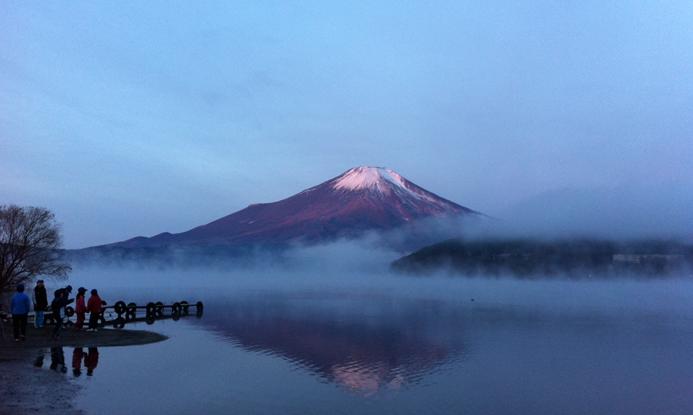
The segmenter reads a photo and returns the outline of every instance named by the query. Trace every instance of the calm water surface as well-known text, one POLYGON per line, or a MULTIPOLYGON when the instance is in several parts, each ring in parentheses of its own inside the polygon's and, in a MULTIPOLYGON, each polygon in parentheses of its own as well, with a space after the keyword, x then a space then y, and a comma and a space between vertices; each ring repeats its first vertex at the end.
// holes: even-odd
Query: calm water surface
POLYGON ((266 287, 127 292, 113 288, 107 295, 112 300, 123 298, 129 301, 205 299, 205 317, 138 325, 170 335, 169 341, 145 346, 63 350, 69 379, 84 386, 76 405, 92 413, 157 413, 180 414, 203 413, 313 414, 340 413, 388 414, 693 414, 693 319, 688 311, 689 285, 676 283, 650 284, 550 284, 548 288, 489 280, 431 286, 423 279, 400 291, 366 285, 312 288, 272 289, 266 287), (73 376, 70 362, 82 362, 91 353, 92 375, 73 376))

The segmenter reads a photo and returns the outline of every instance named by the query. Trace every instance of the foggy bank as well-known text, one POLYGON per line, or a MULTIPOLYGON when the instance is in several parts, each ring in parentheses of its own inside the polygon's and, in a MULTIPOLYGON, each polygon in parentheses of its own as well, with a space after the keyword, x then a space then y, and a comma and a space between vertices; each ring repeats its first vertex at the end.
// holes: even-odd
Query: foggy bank
POLYGON ((614 278, 619 277, 658 278, 676 275, 689 275, 693 267, 693 245, 670 240, 644 240, 618 241, 602 239, 497 239, 453 239, 424 248, 393 262, 391 267, 396 271, 412 274, 428 274, 440 270, 459 275, 508 275, 528 279, 565 277, 572 278, 614 278))

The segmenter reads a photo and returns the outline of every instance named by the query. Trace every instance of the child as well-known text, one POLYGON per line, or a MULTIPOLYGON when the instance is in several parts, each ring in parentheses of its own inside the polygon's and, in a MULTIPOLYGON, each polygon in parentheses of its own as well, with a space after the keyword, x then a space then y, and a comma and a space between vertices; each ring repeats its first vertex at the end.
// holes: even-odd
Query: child
POLYGON ((90 297, 87 304, 87 311, 90 312, 90 318, 89 322, 88 331, 97 331, 99 316, 101 315, 103 307, 106 303, 100 299, 97 289, 92 289, 90 297))

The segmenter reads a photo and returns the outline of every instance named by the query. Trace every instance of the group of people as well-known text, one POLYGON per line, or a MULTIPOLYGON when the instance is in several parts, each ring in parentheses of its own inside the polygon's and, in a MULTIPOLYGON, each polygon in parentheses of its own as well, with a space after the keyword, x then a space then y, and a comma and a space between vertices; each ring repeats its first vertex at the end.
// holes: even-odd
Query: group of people
MULTIPOLYGON (((74 301, 75 305, 76 322, 74 326, 74 330, 82 330, 86 317, 86 313, 90 313, 87 331, 97 331, 99 318, 106 304, 100 297, 96 289, 92 289, 89 300, 85 301, 86 288, 80 287, 75 298, 70 298, 73 288, 69 285, 66 287, 57 289, 54 293, 54 297, 50 305, 50 309, 55 325, 52 335, 53 339, 59 339, 66 314, 66 307, 74 301)), ((26 339, 26 328, 31 305, 31 301, 25 291, 24 284, 18 284, 16 291, 11 301, 11 311, 13 323, 15 341, 22 341, 26 339)), ((35 318, 34 323, 36 328, 43 328, 45 324, 45 313, 49 308, 47 293, 43 280, 38 280, 34 289, 34 306, 35 318)))

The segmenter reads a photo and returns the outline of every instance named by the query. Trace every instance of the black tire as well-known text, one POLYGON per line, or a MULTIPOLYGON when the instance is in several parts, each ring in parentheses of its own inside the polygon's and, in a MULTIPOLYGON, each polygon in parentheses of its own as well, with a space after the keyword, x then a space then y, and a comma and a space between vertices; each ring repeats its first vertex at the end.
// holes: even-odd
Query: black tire
POLYGON ((66 306, 65 312, 67 317, 72 317, 75 313, 75 311, 73 307, 69 306, 67 308, 66 306))
POLYGON ((128 321, 132 321, 136 319, 136 314, 128 310, 125 314, 125 320, 128 321))
POLYGON ((137 311, 137 307, 136 303, 132 302, 127 304, 126 320, 134 320, 136 319, 137 311))
POLYGON ((164 305, 162 302, 157 302, 156 305, 156 313, 159 317, 163 315, 163 311, 164 305))
POLYGON ((127 311, 127 307, 124 301, 117 301, 114 306, 114 310, 117 315, 120 316, 126 312, 127 311))
POLYGON ((151 302, 146 305, 146 313, 147 317, 152 316, 152 317, 155 316, 156 312, 156 305, 152 302, 151 302))
POLYGON ((186 315, 189 314, 189 305, 187 301, 182 301, 180 302, 181 306, 181 309, 182 313, 186 315))
POLYGON ((172 305, 172 314, 177 315, 179 315, 181 312, 181 304, 177 302, 172 305))
POLYGON ((145 320, 146 324, 150 325, 154 323, 156 320, 156 318, 152 315, 147 315, 146 319, 145 320))

